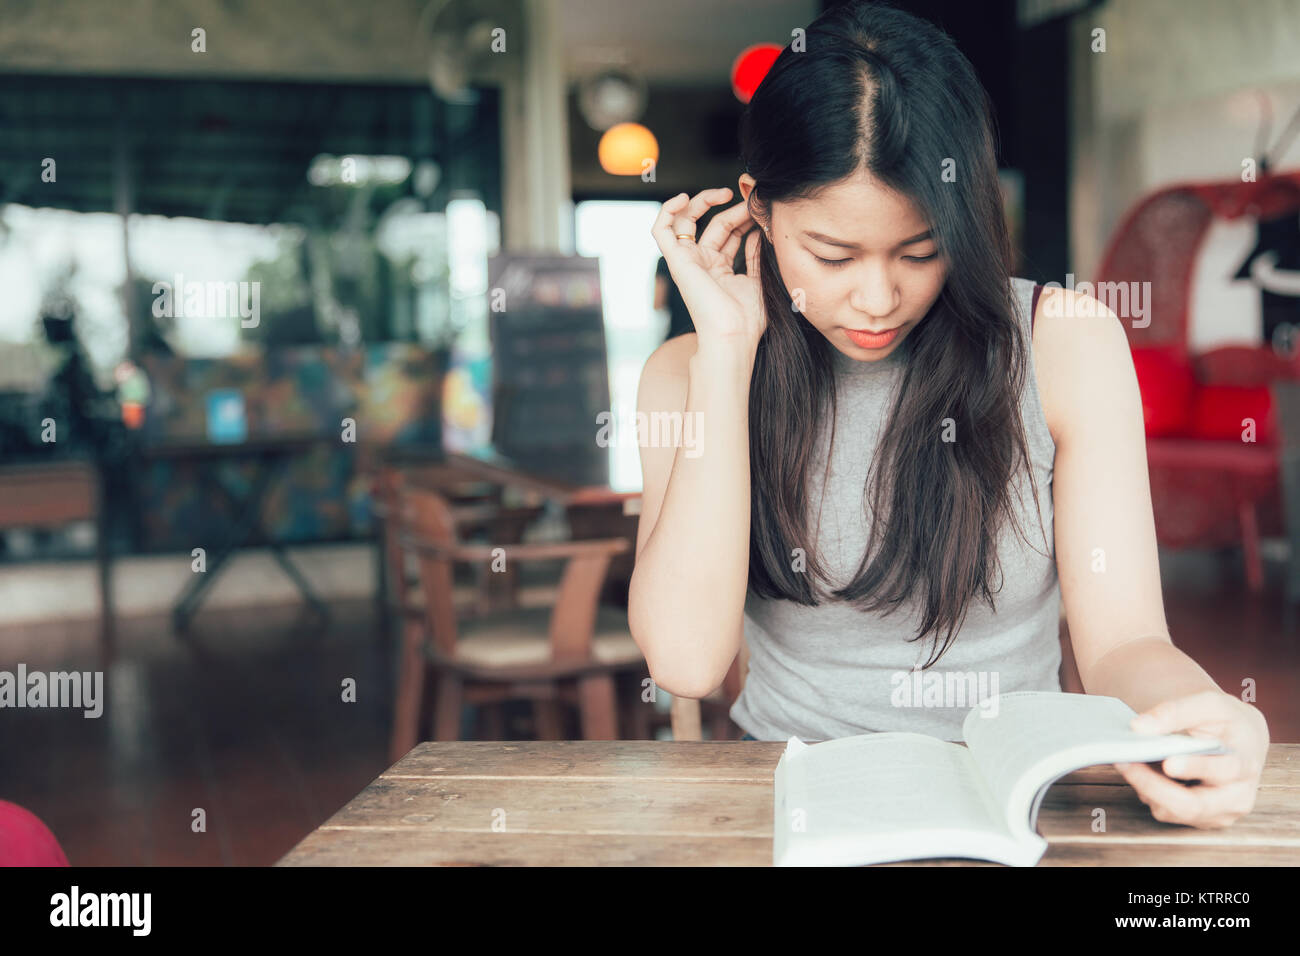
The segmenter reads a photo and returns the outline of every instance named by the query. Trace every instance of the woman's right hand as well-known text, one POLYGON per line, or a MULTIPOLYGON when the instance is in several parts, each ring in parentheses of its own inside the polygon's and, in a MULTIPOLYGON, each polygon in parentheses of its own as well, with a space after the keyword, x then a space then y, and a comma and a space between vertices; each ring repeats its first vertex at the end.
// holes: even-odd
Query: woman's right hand
POLYGON ((726 201, 732 194, 728 187, 704 190, 689 200, 684 192, 664 203, 651 230, 693 320, 702 352, 714 347, 755 349, 767 325, 759 283, 759 230, 744 201, 715 215, 702 235, 698 239, 677 239, 678 234, 696 235, 697 222, 711 207, 726 201), (745 246, 746 274, 735 274, 732 264, 743 240, 745 246))

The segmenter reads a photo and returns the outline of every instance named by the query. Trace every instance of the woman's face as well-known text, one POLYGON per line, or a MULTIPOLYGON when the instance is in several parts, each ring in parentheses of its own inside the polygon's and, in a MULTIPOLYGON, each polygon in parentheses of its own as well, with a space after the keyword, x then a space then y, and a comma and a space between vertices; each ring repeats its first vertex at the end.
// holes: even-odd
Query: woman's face
MULTIPOLYGON (((804 315, 842 353, 859 361, 876 361, 888 356, 926 315, 943 288, 947 269, 927 226, 911 202, 863 173, 824 188, 814 198, 773 204, 769 220, 763 222, 774 248, 781 276, 804 315)), ((744 173, 740 179, 741 196, 747 201, 756 180, 744 173)))

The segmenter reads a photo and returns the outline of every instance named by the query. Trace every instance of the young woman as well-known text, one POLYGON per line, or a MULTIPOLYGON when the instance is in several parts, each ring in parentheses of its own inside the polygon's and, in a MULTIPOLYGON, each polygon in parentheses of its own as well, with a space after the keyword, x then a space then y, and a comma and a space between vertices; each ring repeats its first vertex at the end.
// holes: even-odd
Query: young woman
POLYGON ((647 360, 637 401, 642 414, 681 414, 696 438, 693 449, 642 440, 643 498, 629 608, 630 627, 657 684, 670 693, 702 698, 718 686, 745 641, 750 670, 731 715, 749 738, 818 740, 874 731, 913 730, 955 740, 972 700, 925 707, 907 691, 917 673, 950 673, 995 691, 1059 690, 1059 615, 1062 601, 1084 690, 1120 698, 1141 715, 1134 729, 1218 737, 1232 753, 1119 767, 1158 821, 1224 827, 1252 809, 1269 738, 1261 712, 1224 691, 1171 641, 1163 609, 1139 392, 1121 318, 1091 298, 1048 288, 1032 309, 1034 283, 1011 276, 987 99, 968 62, 940 30, 899 10, 873 3, 844 3, 810 25, 803 50, 784 49, 743 113, 740 201, 695 235, 698 218, 733 195, 724 187, 665 202, 652 230, 697 330, 668 341, 647 360), (732 270, 743 244, 745 273, 732 270))

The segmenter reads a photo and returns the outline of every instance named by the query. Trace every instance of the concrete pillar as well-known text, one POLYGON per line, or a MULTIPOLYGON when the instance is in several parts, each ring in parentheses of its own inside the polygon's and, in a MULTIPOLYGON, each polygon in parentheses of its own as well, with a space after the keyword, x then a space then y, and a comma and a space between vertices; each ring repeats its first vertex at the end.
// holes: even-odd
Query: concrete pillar
POLYGON ((503 194, 503 250, 573 253, 570 168, 566 78, 558 22, 558 0, 522 0, 525 29, 520 69, 503 78, 501 93, 501 127, 503 194))

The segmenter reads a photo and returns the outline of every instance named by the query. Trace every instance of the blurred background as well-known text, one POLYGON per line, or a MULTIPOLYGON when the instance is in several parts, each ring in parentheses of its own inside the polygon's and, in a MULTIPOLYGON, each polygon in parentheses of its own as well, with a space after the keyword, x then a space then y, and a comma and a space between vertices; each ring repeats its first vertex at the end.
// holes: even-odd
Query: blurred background
MULTIPOLYGON (((103 673, 103 716, 68 707, 0 710, 0 799, 25 806, 49 824, 74 864, 267 864, 275 861, 420 739, 739 737, 725 712, 744 678, 743 662, 692 714, 653 690, 625 623, 641 479, 633 414, 642 363, 665 338, 692 328, 648 230, 660 203, 679 192, 737 183, 739 113, 777 51, 830 4, 827 0, 372 0, 52 0, 0 3, 0 670, 103 673)), ((1275 741, 1300 741, 1300 656, 1291 610, 1300 596, 1300 423, 1294 329, 1300 310, 1300 0, 901 0, 896 4, 941 25, 972 61, 995 105, 1002 187, 1020 275, 1044 283, 1146 283, 1148 312, 1128 324, 1141 388, 1171 634, 1229 692, 1257 693, 1275 741)))

